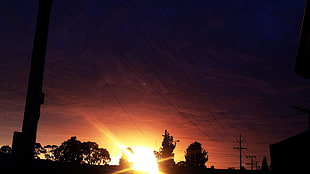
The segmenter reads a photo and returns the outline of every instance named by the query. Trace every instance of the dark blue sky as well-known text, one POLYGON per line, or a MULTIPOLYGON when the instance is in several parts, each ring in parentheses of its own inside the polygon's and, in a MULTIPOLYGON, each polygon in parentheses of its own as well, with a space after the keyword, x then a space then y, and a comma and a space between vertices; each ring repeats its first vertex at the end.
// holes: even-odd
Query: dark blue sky
MULTIPOLYGON (((118 0, 112 1, 84 0, 55 0, 52 9, 49 32, 44 79, 45 104, 41 108, 42 112, 38 132, 37 140, 43 144, 58 144, 74 135, 85 141, 92 140, 111 151, 112 156, 118 156, 119 152, 110 141, 112 136, 126 146, 141 144, 158 149, 165 128, 176 138, 181 140, 176 149, 176 161, 182 160, 186 147, 193 141, 200 141, 209 153, 209 161, 206 166, 213 165, 217 168, 238 167, 238 152, 232 148, 236 145, 235 137, 241 134, 245 137, 246 155, 256 155, 260 161, 264 155, 269 159, 269 145, 308 129, 306 116, 289 107, 291 104, 310 109, 309 80, 302 79, 294 72, 295 58, 305 0, 249 1, 215 1, 197 0, 193 1, 165 0, 118 0)), ((26 1, 11 0, 3 2, 0 8, 1 63, 0 72, 0 144, 11 144, 13 131, 21 129, 26 90, 38 4, 38 0, 26 1)))

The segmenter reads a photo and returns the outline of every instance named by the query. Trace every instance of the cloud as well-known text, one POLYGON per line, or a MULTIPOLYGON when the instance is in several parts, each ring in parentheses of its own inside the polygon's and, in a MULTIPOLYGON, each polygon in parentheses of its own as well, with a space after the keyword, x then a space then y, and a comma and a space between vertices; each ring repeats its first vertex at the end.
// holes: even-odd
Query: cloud
MULTIPOLYGON (((308 107, 309 99, 309 82, 300 78, 293 72, 293 68, 298 29, 303 4, 299 1, 290 5, 280 2, 253 2, 237 1, 224 3, 200 1, 190 2, 169 1, 161 2, 171 22, 168 22, 163 10, 158 2, 143 2, 143 4, 133 1, 139 8, 133 8, 125 2, 102 2, 103 9, 90 1, 86 2, 79 1, 72 6, 67 2, 60 2, 68 11, 59 6, 53 6, 46 59, 43 89, 46 95, 45 103, 41 108, 41 117, 39 123, 38 140, 44 143, 59 144, 74 135, 86 141, 90 140, 100 142, 115 154, 119 153, 114 148, 115 144, 110 144, 107 136, 101 130, 107 130, 124 142, 137 142, 159 148, 164 128, 169 130, 175 138, 181 140, 177 147, 177 158, 182 160, 184 150, 192 141, 199 140, 209 150, 211 163, 223 167, 239 165, 232 163, 226 165, 225 161, 235 161, 232 157, 236 152, 232 150, 234 137, 242 133, 247 139, 249 148, 259 155, 268 155, 268 144, 302 131, 306 128, 304 117, 283 118, 282 116, 293 112, 289 106, 291 104, 308 107), (66 22, 57 10, 63 12, 66 22), (85 13, 80 11, 80 6, 85 13), (148 15, 143 8, 148 10, 148 15)), ((4 39, 0 41, 4 48, 1 53, 0 78, 0 103, 1 123, 0 128, 4 138, 0 139, 0 143, 6 142, 12 131, 21 128, 31 54, 35 11, 29 4, 22 10, 13 8, 15 4, 5 4, 6 8, 0 16, 3 21, 1 30, 4 39), (12 16, 11 20, 4 19, 4 16, 12 16)))

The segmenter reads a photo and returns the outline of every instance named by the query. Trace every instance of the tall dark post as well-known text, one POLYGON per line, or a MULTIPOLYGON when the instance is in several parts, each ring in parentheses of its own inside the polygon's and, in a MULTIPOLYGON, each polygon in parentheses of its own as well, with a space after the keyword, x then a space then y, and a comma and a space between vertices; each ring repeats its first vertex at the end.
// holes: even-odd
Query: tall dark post
POLYGON ((39 5, 35 33, 32 54, 31 64, 29 77, 28 82, 28 86, 26 100, 22 130, 21 165, 27 168, 31 168, 34 152, 34 148, 36 140, 37 126, 40 115, 40 107, 44 102, 44 94, 42 91, 43 79, 45 59, 47 40, 50 15, 52 3, 52 0, 39 0, 39 5))
POLYGON ((248 158, 252 161, 249 163, 245 163, 248 164, 251 166, 251 170, 253 170, 253 166, 255 163, 253 159, 255 158, 256 160, 256 156, 246 156, 246 158, 248 158))
POLYGON ((241 135, 241 133, 239 138, 237 138, 238 144, 239 142, 239 147, 234 147, 234 149, 238 149, 239 150, 240 160, 240 171, 242 168, 242 150, 246 149, 248 148, 242 147, 242 145, 243 139, 241 135))
POLYGON ((297 51, 295 67, 295 72, 302 77, 306 79, 310 79, 310 36, 309 38, 310 30, 310 0, 306 0, 302 22, 301 28, 300 30, 298 46, 297 51))

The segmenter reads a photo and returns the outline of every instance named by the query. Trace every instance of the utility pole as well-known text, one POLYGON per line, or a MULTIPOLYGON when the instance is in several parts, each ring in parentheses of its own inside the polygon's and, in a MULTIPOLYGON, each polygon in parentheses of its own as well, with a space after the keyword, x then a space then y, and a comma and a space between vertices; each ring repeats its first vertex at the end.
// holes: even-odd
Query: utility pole
POLYGON ((258 165, 259 161, 255 160, 254 163, 255 169, 258 170, 259 170, 260 166, 258 165))
POLYGON ((240 171, 242 168, 242 150, 247 149, 246 147, 242 147, 242 142, 243 144, 244 139, 241 135, 241 133, 239 137, 237 137, 237 142, 239 143, 239 147, 234 147, 234 149, 238 149, 240 154, 240 171))
POLYGON ((30 170, 32 170, 32 162, 33 158, 36 139, 37 131, 37 125, 39 120, 40 114, 40 108, 44 101, 44 94, 42 90, 45 59, 48 33, 48 29, 51 10, 52 2, 54 0, 40 0, 39 3, 37 18, 35 32, 32 54, 31 64, 28 82, 27 94, 26 99, 22 129, 22 132, 14 132, 13 143, 16 147, 18 156, 17 166, 23 168, 23 172, 30 173, 30 170))
MULTIPOLYGON (((250 163, 246 163, 246 164, 251 165, 251 170, 253 170, 253 167, 254 163, 253 159, 256 159, 256 156, 246 156, 246 158, 248 158, 252 161, 250 163)), ((256 163, 256 165, 257 165, 257 164, 256 163)))

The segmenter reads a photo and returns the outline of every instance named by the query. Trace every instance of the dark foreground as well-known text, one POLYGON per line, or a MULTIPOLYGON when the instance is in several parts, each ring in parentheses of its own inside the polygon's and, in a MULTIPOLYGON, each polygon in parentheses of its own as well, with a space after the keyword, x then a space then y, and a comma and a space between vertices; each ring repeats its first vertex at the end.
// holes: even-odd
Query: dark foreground
MULTIPOLYGON (((44 160, 36 160, 33 165, 32 169, 26 169, 15 167, 11 162, 13 161, 4 160, 6 161, 1 161, 0 166, 0 174, 16 174, 14 173, 23 174, 80 174, 146 174, 144 173, 131 170, 127 170, 119 166, 108 166, 110 165, 102 166, 77 165, 68 165, 68 163, 63 163, 51 162, 44 160)), ((261 171, 243 171, 235 170, 217 169, 203 168, 199 169, 189 168, 176 167, 172 169, 162 169, 160 174, 261 174, 261 171)))
MULTIPOLYGON (((146 173, 135 171, 123 171, 120 167, 116 166, 112 166, 92 167, 87 167, 83 166, 85 167, 64 167, 42 168, 35 168, 30 172, 23 170, 14 168, 2 168, 0 171, 1 174, 11 174, 16 173, 21 174, 25 173, 30 174, 122 174, 144 174, 146 173)), ((208 169, 201 169, 179 168, 174 168, 176 169, 172 169, 161 172, 161 174, 215 174, 259 174, 262 172, 258 171, 246 171, 240 172, 239 170, 235 170, 213 169, 214 170, 208 169)))
MULTIPOLYGON (((30 171, 19 168, 17 168, 1 167, 0 172, 2 174, 11 174, 16 173, 21 174, 25 173, 26 174, 144 174, 146 173, 130 170, 125 170, 118 166, 74 166, 76 167, 70 166, 51 166, 49 167, 35 167, 30 171)), ((164 170, 166 171, 161 171, 161 174, 259 174, 262 172, 258 171, 242 171, 236 170, 214 169, 203 169, 181 168, 173 168, 175 169, 164 170)))

